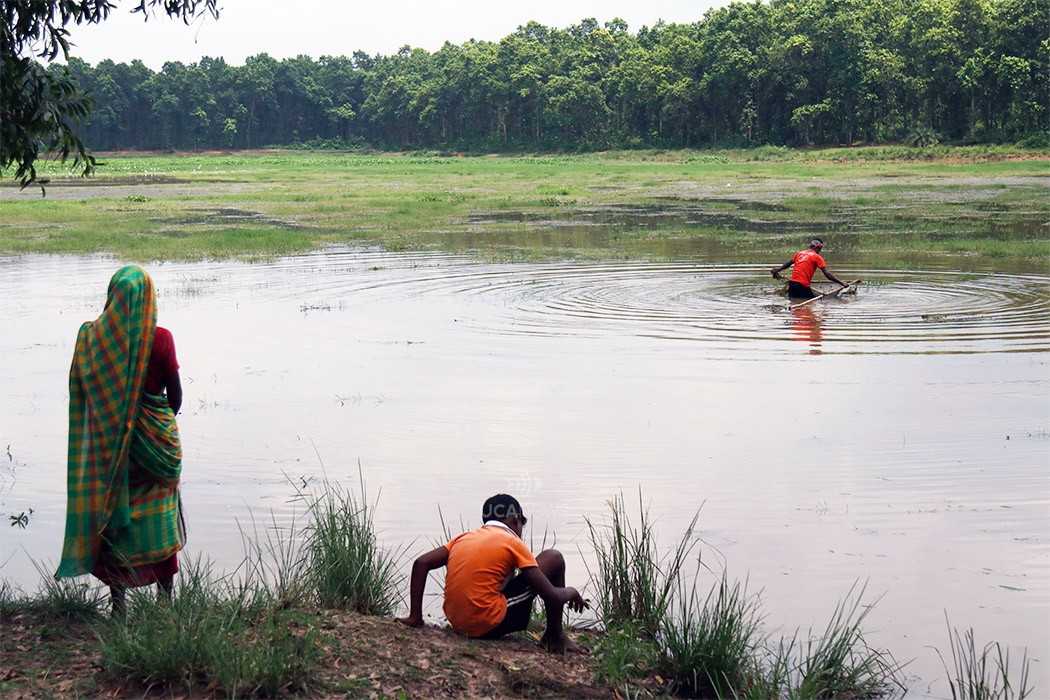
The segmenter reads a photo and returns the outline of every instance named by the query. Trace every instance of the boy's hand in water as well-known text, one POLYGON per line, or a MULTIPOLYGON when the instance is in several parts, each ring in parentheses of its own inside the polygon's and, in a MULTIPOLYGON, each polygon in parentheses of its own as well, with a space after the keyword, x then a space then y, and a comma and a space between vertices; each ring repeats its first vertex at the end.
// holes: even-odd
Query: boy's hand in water
POLYGON ((415 617, 410 615, 402 618, 396 618, 398 622, 409 627, 419 628, 424 625, 423 619, 420 617, 415 617))

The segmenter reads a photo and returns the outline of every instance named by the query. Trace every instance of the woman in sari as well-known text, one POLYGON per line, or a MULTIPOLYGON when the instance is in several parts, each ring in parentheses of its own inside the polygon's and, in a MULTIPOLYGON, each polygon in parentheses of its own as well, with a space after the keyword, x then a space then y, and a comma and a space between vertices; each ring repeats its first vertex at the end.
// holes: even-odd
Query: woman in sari
POLYGON ((105 309, 97 320, 81 325, 68 381, 70 390, 66 529, 61 563, 55 576, 68 577, 91 573, 110 587, 114 616, 124 615, 126 588, 157 584, 161 595, 170 598, 174 574, 178 571, 177 555, 186 540, 180 500, 181 447, 175 418, 183 397, 171 332, 156 326, 156 303, 152 279, 138 266, 126 266, 117 271, 110 281, 105 309))

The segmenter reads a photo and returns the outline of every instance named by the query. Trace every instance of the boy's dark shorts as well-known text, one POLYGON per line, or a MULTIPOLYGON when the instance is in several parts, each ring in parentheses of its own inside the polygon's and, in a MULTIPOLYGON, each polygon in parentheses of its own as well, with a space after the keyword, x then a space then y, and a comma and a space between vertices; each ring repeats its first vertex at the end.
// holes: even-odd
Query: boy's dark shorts
POLYGON ((479 638, 483 639, 497 639, 512 633, 526 630, 529 624, 536 592, 530 588, 523 575, 520 573, 507 583, 502 592, 507 601, 507 611, 502 621, 493 629, 479 638))

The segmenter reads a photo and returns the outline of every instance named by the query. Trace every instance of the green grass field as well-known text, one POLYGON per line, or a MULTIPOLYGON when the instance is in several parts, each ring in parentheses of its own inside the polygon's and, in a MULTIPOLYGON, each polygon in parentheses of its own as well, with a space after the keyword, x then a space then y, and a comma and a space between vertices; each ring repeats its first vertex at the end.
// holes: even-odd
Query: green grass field
POLYGON ((915 149, 891 147, 799 151, 768 147, 744 151, 636 151, 581 155, 475 156, 277 151, 169 155, 104 154, 96 177, 68 178, 59 164, 48 164, 41 174, 51 178, 45 199, 37 191, 0 187, 0 253, 112 254, 138 260, 279 256, 341 244, 375 243, 392 250, 433 249, 474 252, 488 259, 597 258, 713 258, 743 261, 780 260, 814 234, 826 239, 833 260, 890 267, 926 266, 1044 271, 1050 268, 1050 154, 993 147, 915 149))

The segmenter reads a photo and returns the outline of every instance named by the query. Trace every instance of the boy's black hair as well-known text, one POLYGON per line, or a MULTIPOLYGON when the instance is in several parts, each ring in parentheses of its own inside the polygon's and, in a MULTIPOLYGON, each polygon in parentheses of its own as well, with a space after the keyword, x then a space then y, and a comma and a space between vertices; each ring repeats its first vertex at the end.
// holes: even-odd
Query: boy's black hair
POLYGON ((824 242, 821 238, 817 237, 813 237, 811 240, 811 244, 813 242, 817 242, 823 245, 825 243, 824 242))
POLYGON ((520 519, 523 515, 523 511, 521 506, 517 499, 507 494, 498 494, 489 498, 484 502, 482 510, 482 517, 483 523, 493 520, 503 520, 510 517, 516 517, 520 519))

